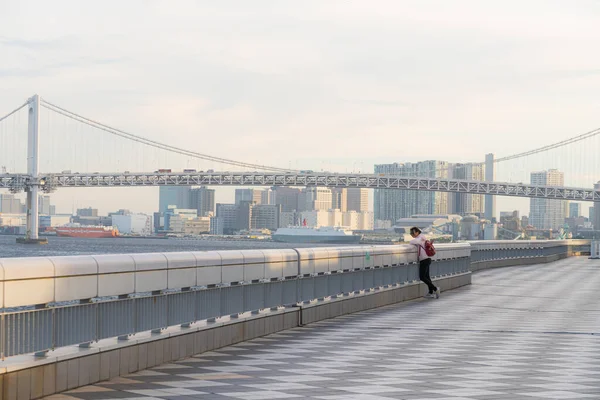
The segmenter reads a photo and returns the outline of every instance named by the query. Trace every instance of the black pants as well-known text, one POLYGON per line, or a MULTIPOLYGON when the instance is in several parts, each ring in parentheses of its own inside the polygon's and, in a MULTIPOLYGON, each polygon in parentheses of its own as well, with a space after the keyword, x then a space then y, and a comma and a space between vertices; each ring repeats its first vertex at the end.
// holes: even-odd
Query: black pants
POLYGON ((419 264, 419 276, 420 280, 424 282, 428 287, 430 293, 434 293, 437 289, 435 285, 432 283, 430 275, 430 270, 431 258, 426 258, 428 259, 421 260, 419 264))

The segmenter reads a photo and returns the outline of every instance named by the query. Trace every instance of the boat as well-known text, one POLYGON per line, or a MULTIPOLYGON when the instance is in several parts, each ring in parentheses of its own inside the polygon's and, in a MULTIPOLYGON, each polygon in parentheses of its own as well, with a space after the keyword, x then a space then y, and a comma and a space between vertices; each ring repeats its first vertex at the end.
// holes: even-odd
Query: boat
POLYGON ((350 230, 340 227, 321 227, 315 228, 303 226, 291 226, 287 228, 280 228, 272 234, 272 239, 277 242, 296 243, 315 243, 354 244, 359 243, 362 238, 362 235, 356 235, 350 230))
POLYGON ((60 227, 56 227, 55 229, 57 236, 62 237, 96 238, 108 238, 120 236, 117 227, 99 226, 93 226, 77 225, 73 225, 68 225, 60 227))

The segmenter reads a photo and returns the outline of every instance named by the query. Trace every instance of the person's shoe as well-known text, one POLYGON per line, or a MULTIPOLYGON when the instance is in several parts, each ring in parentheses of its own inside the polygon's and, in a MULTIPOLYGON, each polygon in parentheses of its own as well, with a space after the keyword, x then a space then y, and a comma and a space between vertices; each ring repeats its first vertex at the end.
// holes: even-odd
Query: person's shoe
POLYGON ((433 293, 429 293, 425 295, 424 298, 435 298, 435 294, 433 293))
POLYGON ((439 299, 441 291, 440 287, 437 287, 435 293, 435 298, 438 299, 439 299))

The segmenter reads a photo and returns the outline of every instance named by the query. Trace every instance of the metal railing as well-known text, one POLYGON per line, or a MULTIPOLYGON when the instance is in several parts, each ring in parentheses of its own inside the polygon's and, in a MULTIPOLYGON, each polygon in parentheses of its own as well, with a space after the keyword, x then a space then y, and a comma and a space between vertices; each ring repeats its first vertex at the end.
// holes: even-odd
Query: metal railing
MULTIPOLYGON (((170 326, 189 326, 195 322, 260 310, 280 307, 357 292, 405 284, 419 280, 414 246, 398 246, 370 246, 331 248, 173 253, 0 259, 2 302, 0 350, 3 358, 32 352, 41 355, 55 348, 72 345, 83 345, 103 339, 117 337, 124 339, 137 333, 150 331, 157 332, 170 326)), ((468 271, 470 251, 469 244, 440 245, 431 267, 431 277, 452 275, 468 271)))
MULTIPOLYGON (((416 251, 412 245, 272 250, 223 251, 28 258, 0 258, 0 350, 2 358, 29 353, 43 354, 59 347, 86 344, 108 338, 124 339, 141 332, 157 332, 170 326, 190 326, 199 321, 281 307, 358 292, 408 284, 419 279, 416 251)), ((469 270, 471 263, 504 259, 540 258, 555 255, 567 255, 578 246, 589 249, 589 241, 484 241, 478 242, 437 245, 437 253, 431 266, 431 278, 460 274, 469 270)))
POLYGON ((471 262, 474 263, 487 261, 511 259, 523 259, 552 256, 553 255, 571 255, 571 253, 590 252, 590 240, 551 240, 529 241, 518 241, 506 240, 504 241, 473 241, 469 242, 471 246, 471 262))

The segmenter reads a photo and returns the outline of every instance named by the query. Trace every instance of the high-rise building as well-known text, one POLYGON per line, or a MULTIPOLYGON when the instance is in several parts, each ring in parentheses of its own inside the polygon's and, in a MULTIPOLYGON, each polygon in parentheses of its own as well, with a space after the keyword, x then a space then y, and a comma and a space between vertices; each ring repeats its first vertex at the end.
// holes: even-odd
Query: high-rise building
POLYGON ((252 221, 252 214, 254 203, 250 201, 242 201, 237 205, 236 224, 236 230, 248 230, 252 229, 251 223, 252 221))
POLYGON ((268 229, 274 231, 279 228, 280 219, 281 213, 281 205, 257 204, 252 207, 251 218, 251 229, 268 229))
POLYGON ((38 210, 39 214, 48 215, 50 215, 50 205, 51 207, 50 200, 50 196, 44 195, 38 197, 38 210))
POLYGON ((369 189, 363 188, 347 188, 347 211, 367 212, 369 208, 369 189))
POLYGON ((223 234, 232 234, 236 229, 236 225, 238 209, 238 206, 234 204, 222 204, 218 203, 216 206, 216 217, 220 219, 222 223, 221 227, 220 227, 223 234))
POLYGON ((11 214, 19 214, 23 212, 23 206, 20 200, 16 198, 13 194, 8 193, 6 194, 0 194, 0 213, 11 214))
POLYGON ((50 205, 49 208, 49 215, 55 215, 56 213, 56 206, 54 205, 50 205))
POLYGON ((198 216, 203 217, 208 215, 208 213, 214 213, 215 209, 215 190, 204 186, 199 188, 194 188, 190 190, 190 199, 189 204, 190 208, 194 208, 197 210, 198 216))
POLYGON ((571 203, 573 202, 569 203, 569 217, 572 218, 579 217, 581 214, 581 204, 579 203, 571 203))
MULTIPOLYGON (((482 216, 485 210, 484 195, 461 193, 450 193, 448 196, 448 200, 449 206, 448 213, 462 215, 460 216, 473 215, 482 216)), ((481 164, 450 164, 448 176, 449 178, 466 180, 483 181, 484 179, 484 166, 481 164)))
POLYGON ((290 213, 291 212, 297 212, 299 209, 298 202, 301 191, 297 188, 283 187, 272 187, 273 199, 273 204, 281 205, 282 209, 282 212, 290 213))
MULTIPOLYGON (((564 225, 567 211, 566 201, 562 200, 552 200, 533 198, 530 201, 530 205, 529 224, 539 229, 558 229, 564 225)), ((552 168, 551 170, 531 173, 531 184, 545 186, 564 186, 564 173, 552 168)))
MULTIPOLYGON (((375 220, 391 221, 393 225, 399 218, 406 218, 416 214, 447 214, 448 210, 448 193, 428 191, 419 191, 396 189, 375 189, 374 200, 374 210, 375 220)), ((415 163, 400 163, 375 165, 375 174, 381 174, 396 175, 406 177, 448 177, 448 163, 444 161, 438 161, 432 160, 415 163)))
POLYGON ((331 188, 332 196, 332 209, 337 209, 345 213, 348 209, 348 193, 349 189, 343 188, 331 188))
POLYGON ((299 209, 302 211, 325 210, 332 209, 332 194, 331 189, 319 187, 308 187, 303 189, 299 198, 299 209))
POLYGON ((93 209, 95 208, 87 207, 89 208, 77 209, 76 214, 77 216, 82 217, 98 217, 98 209, 93 209))
POLYGON ((261 189, 251 188, 249 189, 235 189, 235 204, 238 205, 243 201, 249 201, 258 204, 272 204, 272 191, 269 189, 261 189))
POLYGON ((159 212, 166 213, 168 210, 169 206, 174 206, 179 209, 190 209, 190 194, 191 186, 160 186, 159 191, 159 212))

